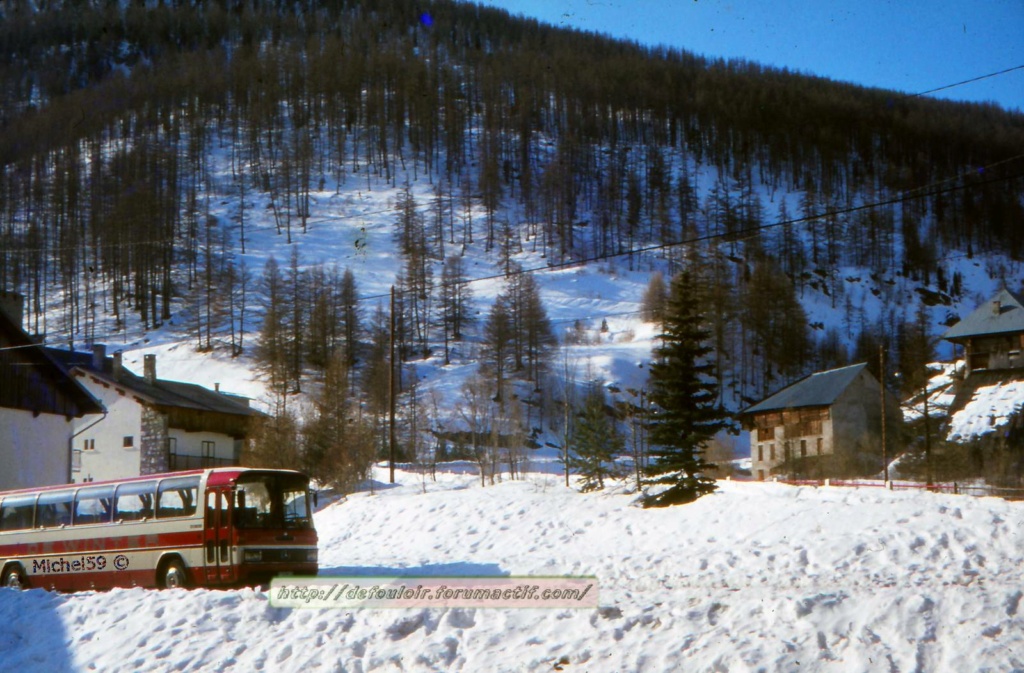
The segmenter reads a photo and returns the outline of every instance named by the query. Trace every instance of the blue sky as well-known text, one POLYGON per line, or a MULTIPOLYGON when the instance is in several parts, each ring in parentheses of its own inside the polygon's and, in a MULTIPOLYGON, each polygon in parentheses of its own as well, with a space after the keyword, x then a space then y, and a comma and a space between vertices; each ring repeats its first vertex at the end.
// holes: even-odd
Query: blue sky
MULTIPOLYGON (((483 3, 559 26, 609 34, 653 45, 662 44, 710 57, 738 58, 854 83, 909 93, 918 93, 1024 65, 1024 0, 848 0, 842 3, 828 0, 725 1, 713 0, 478 0, 483 3)), ((1024 110, 1024 66, 1014 71, 930 94, 955 100, 990 101, 1009 109, 1024 110)))

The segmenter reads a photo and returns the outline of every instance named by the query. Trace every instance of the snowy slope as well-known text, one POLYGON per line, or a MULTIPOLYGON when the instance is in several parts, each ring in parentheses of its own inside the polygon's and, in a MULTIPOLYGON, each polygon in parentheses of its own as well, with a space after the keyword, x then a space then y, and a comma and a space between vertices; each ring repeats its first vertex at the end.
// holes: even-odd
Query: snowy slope
POLYGON ((623 488, 588 495, 564 488, 558 475, 529 474, 526 479, 482 488, 472 475, 441 475, 437 484, 400 471, 398 486, 357 494, 318 513, 322 574, 355 576, 400 573, 427 575, 595 575, 599 582, 599 609, 287 609, 270 607, 267 595, 252 591, 152 591, 139 589, 69 595, 0 589, 0 668, 6 671, 314 671, 712 671, 1024 671, 1024 621, 1021 617, 1024 505, 987 498, 848 488, 801 488, 765 483, 720 482, 721 491, 687 506, 645 512, 623 488))

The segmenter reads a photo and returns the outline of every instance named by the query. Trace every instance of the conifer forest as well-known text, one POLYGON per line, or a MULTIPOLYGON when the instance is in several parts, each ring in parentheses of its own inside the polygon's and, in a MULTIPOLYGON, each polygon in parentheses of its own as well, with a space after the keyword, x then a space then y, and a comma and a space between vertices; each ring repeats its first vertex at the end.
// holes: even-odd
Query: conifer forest
MULTIPOLYGON (((556 366, 554 334, 532 275, 517 273, 515 254, 528 248, 552 265, 614 263, 652 273, 643 311, 658 318, 669 277, 686 268, 700 298, 719 382, 735 409, 815 369, 846 364, 886 346, 903 386, 916 386, 947 307, 966 291, 956 263, 965 258, 990 259, 991 273, 1016 283, 1024 250, 1024 116, 989 104, 956 103, 872 89, 739 61, 722 61, 544 25, 497 10, 451 0, 18 1, 0 2, 0 289, 25 294, 27 328, 74 347, 158 328, 186 309, 188 338, 199 349, 227 348, 254 356, 277 391, 303 390, 306 379, 329 380, 383 420, 389 347, 404 361, 441 354, 472 333, 491 386, 480 397, 501 398, 505 380, 540 382, 556 366), (354 189, 395 191, 394 248, 403 258, 391 315, 361 300, 360 277, 301 246, 302 233, 323 225, 310 194, 354 189), (463 253, 472 246, 515 281, 475 320, 463 253), (269 217, 289 252, 253 269, 240 262, 255 217, 269 217), (879 316, 865 312, 843 290, 855 275, 888 307, 879 316), (843 311, 843 325, 812 324, 801 305, 811 295, 843 311), (410 192, 409 180, 432 185, 429 200, 410 192), (267 212, 252 212, 257 196, 267 212)), ((473 391, 467 388, 463 426, 473 433, 473 391)), ((327 436, 331 407, 354 402, 319 399, 327 436)))

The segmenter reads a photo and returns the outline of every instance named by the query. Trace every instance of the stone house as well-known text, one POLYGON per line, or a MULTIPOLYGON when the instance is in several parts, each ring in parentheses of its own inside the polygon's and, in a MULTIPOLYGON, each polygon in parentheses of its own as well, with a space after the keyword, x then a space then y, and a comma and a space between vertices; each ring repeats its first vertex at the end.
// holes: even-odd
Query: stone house
POLYGON ((810 375, 742 411, 739 417, 743 425, 750 432, 752 473, 757 480, 765 480, 775 473, 785 473, 794 476, 823 478, 874 474, 882 468, 882 401, 885 405, 886 442, 890 457, 894 456, 902 424, 902 413, 897 399, 887 391, 883 396, 880 384, 868 370, 866 364, 862 363, 810 375))

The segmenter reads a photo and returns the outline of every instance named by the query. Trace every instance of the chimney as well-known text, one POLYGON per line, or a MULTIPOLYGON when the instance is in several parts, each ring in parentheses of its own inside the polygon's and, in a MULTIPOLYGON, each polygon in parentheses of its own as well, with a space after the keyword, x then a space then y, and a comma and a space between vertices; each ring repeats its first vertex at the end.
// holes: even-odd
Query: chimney
POLYGON ((113 355, 112 375, 115 380, 120 380, 122 376, 123 363, 122 358, 122 351, 116 351, 113 355))
POLYGON ((156 354, 146 354, 144 357, 144 379, 148 384, 153 385, 156 383, 156 354))
POLYGON ((220 391, 220 384, 219 382, 215 382, 214 384, 215 392, 219 393, 220 391))
POLYGON ((0 292, 0 311, 4 312, 18 327, 22 327, 24 304, 24 295, 14 292, 0 292))
POLYGON ((94 344, 92 348, 92 368, 99 373, 104 371, 106 356, 106 346, 103 344, 94 344))
POLYGON ((1001 303, 998 299, 992 301, 993 307, 993 315, 999 315, 1001 311, 1001 303))

